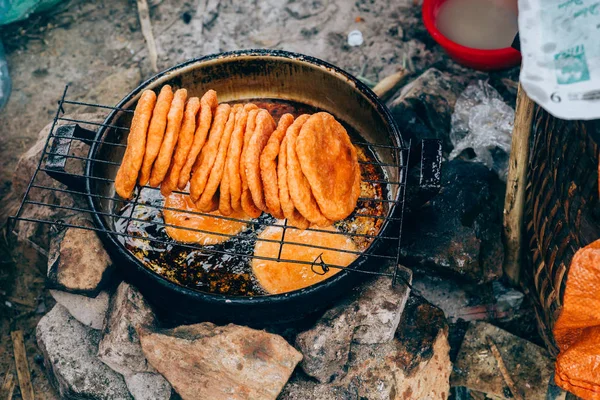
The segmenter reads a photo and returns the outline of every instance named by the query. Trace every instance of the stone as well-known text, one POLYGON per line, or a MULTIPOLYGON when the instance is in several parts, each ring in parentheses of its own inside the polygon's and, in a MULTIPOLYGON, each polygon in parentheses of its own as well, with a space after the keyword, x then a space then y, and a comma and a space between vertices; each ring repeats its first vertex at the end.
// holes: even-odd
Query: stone
POLYGON ((412 140, 414 145, 423 139, 441 139, 444 154, 448 155, 453 148, 450 136, 451 118, 457 98, 464 89, 464 85, 451 75, 434 68, 430 68, 405 87, 387 103, 393 117, 402 128, 403 138, 412 140))
POLYGON ((71 316, 66 308, 58 304, 39 321, 36 331, 37 343, 44 357, 44 363, 50 380, 58 390, 61 398, 68 399, 131 399, 123 377, 110 369, 96 357, 97 346, 100 339, 100 332, 87 327, 71 316))
POLYGON ((124 378, 128 389, 134 400, 167 400, 171 398, 172 388, 166 379, 161 375, 157 373, 137 373, 124 378))
POLYGON ((60 230, 51 237, 48 264, 47 280, 49 287, 72 293, 94 296, 100 291, 108 280, 112 271, 112 261, 96 232, 90 229, 94 226, 88 219, 78 216, 65 220, 68 224, 83 228, 67 227, 60 230))
POLYGON ((396 400, 447 399, 450 389, 449 380, 452 368, 449 356, 448 326, 442 311, 419 297, 411 296, 408 300, 400 323, 393 340, 383 344, 364 344, 352 343, 349 361, 346 367, 347 373, 342 377, 335 378, 329 383, 320 384, 297 373, 283 391, 280 400, 299 400, 303 399, 336 400, 366 399, 373 400, 396 400))
POLYGON ((399 265, 399 276, 403 278, 405 282, 399 280, 393 288, 390 277, 381 277, 367 283, 355 296, 341 302, 326 312, 313 328, 298 335, 296 339, 296 346, 304 356, 301 366, 306 373, 322 383, 326 383, 339 376, 343 375, 348 359, 351 342, 366 344, 386 343, 392 340, 397 328, 411 289, 405 283, 412 282, 412 272, 399 265))
POLYGON ((55 290, 50 290, 52 297, 60 304, 68 310, 71 315, 83 324, 97 330, 102 329, 108 306, 110 297, 108 293, 104 291, 99 294, 94 298, 74 294, 55 290))
POLYGON ((217 326, 211 323, 207 322, 165 330, 140 331, 140 337, 143 350, 150 364, 164 376, 183 399, 235 400, 240 399, 276 399, 298 362, 302 359, 302 355, 291 346, 280 336, 238 325, 217 326))
POLYGON ((526 399, 546 399, 554 368, 554 364, 548 352, 544 349, 526 340, 520 338, 490 324, 483 322, 472 322, 465 335, 455 363, 451 380, 452 386, 462 386, 474 391, 485 393, 488 397, 499 398, 508 398, 509 389, 498 367, 497 360, 493 355, 487 342, 488 336, 497 347, 504 363, 521 396, 526 399))
POLYGON ((156 372, 148 362, 142 350, 138 334, 138 330, 145 327, 151 327, 155 322, 155 315, 139 291, 128 283, 122 282, 117 289, 110 302, 109 309, 103 330, 103 335, 99 344, 98 357, 113 370, 125 376, 141 372, 156 372))
POLYGON ((504 186, 497 176, 481 164, 460 160, 453 160, 442 164, 441 191, 424 203, 418 202, 413 192, 407 193, 407 203, 411 205, 406 208, 403 230, 402 257, 405 263, 424 269, 450 272, 469 279, 475 283, 485 283, 501 278, 504 250, 501 239, 504 196, 504 186))

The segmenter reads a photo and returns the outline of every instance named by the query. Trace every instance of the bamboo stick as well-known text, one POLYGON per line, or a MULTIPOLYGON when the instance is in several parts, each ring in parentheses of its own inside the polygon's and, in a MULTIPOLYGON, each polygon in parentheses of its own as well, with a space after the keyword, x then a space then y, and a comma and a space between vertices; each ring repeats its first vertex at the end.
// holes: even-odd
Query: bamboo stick
POLYGON ((13 343, 13 348, 15 361, 21 396, 23 400, 34 400, 35 398, 32 384, 30 374, 24 342, 23 338, 23 334, 21 330, 11 332, 11 335, 13 343))

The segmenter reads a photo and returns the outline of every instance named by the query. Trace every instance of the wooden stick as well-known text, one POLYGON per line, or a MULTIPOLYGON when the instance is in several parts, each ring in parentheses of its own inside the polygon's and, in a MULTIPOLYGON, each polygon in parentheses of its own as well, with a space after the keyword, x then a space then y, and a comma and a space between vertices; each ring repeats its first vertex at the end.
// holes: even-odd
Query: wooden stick
POLYGON ((493 355, 497 362, 498 367, 505 382, 509 388, 515 400, 524 400, 517 388, 505 365, 500 353, 497 347, 493 341, 490 336, 486 336, 486 340, 489 347, 493 355))
POLYGON ((523 251, 524 226, 523 221, 526 183, 529 159, 531 129, 535 104, 527 95, 519 84, 518 91, 514 125, 512 136, 512 144, 509 165, 504 210, 504 228, 503 232, 505 247, 505 253, 503 269, 505 274, 513 285, 519 286, 523 251))
POLYGON ((8 372, 7 372, 2 386, 0 389, 0 400, 12 400, 14 391, 15 385, 14 375, 12 373, 8 372))
POLYGON ((402 86, 403 86, 411 75, 411 72, 403 68, 397 72, 382 79, 373 89, 374 93, 383 101, 385 101, 391 96, 402 86))
POLYGON ((154 72, 158 72, 157 61, 157 54, 156 45, 153 33, 152 28, 147 0, 137 0, 138 13, 140 21, 142 33, 146 41, 149 52, 150 61, 152 68, 154 72))
POLYGON ((11 332, 12 341, 13 341, 14 356, 21 395, 24 400, 34 400, 35 398, 30 375, 25 347, 23 338, 23 334, 21 330, 11 332))

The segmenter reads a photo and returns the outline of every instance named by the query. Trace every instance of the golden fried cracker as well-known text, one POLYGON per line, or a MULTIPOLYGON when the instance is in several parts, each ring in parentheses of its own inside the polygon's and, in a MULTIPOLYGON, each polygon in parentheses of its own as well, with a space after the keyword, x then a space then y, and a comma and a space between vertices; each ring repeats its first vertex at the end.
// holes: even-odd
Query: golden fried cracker
MULTIPOLYGON (((202 245, 215 245, 226 241, 243 231, 247 225, 244 221, 232 221, 228 219, 216 218, 221 215, 218 211, 211 212, 209 215, 203 215, 193 214, 199 212, 188 195, 173 193, 166 198, 163 213, 165 224, 170 225, 165 228, 167 234, 175 240, 187 243, 198 243, 202 245)), ((245 220, 249 219, 246 215, 240 212, 235 212, 230 217, 239 220, 245 220)))
POLYGON ((190 195, 194 202, 198 201, 204 190, 217 155, 220 142, 228 119, 230 114, 231 106, 227 104, 220 104, 215 111, 215 117, 207 140, 194 166, 194 171, 191 178, 190 195))
POLYGON ((187 93, 187 89, 180 89, 175 92, 173 101, 167 117, 167 126, 163 141, 158 155, 153 166, 149 182, 151 186, 156 187, 163 181, 167 173, 172 160, 173 153, 179 134, 183 117, 187 93))
POLYGON ((165 197, 177 188, 180 172, 185 163, 194 138, 194 134, 196 126, 196 116, 200 108, 200 101, 197 97, 193 97, 188 100, 185 109, 184 116, 176 146, 174 156, 166 177, 161 184, 161 192, 165 197))
POLYGON ((291 114, 283 114, 280 119, 277 128, 270 137, 260 156, 260 172, 264 193, 265 202, 269 213, 280 220, 284 218, 279 199, 279 190, 277 178, 277 158, 279 154, 281 142, 289 126, 293 123, 294 119, 291 114))
POLYGON ((244 141, 244 137, 249 111, 257 108, 255 104, 247 103, 240 111, 236 117, 235 127, 231 137, 229 148, 227 152, 227 156, 223 178, 228 185, 221 187, 221 195, 220 212, 224 213, 228 212, 230 206, 234 211, 241 211, 241 201, 242 185, 240 171, 240 162, 244 141), (221 209, 221 202, 223 205, 223 209, 221 209))
POLYGON ((127 146, 119 169, 116 176, 114 184, 116 193, 123 198, 130 199, 135 186, 145 153, 146 141, 148 128, 156 101, 156 94, 151 90, 145 90, 138 101, 131 124, 127 141, 127 146))
POLYGON ((189 181, 192 170, 197 159, 206 141, 206 138, 210 129, 215 109, 218 107, 217 93, 213 90, 208 90, 202 97, 200 100, 201 107, 196 126, 197 126, 191 149, 190 149, 185 163, 179 175, 178 186, 179 190, 183 190, 189 181))
POLYGON ((260 174, 260 156, 270 137, 276 128, 276 124, 270 114, 266 110, 262 110, 257 114, 255 128, 244 155, 244 159, 242 164, 245 169, 247 184, 253 201, 257 208, 263 211, 268 211, 264 198, 262 182, 260 174))
POLYGON ((293 226, 301 229, 305 229, 309 227, 309 223, 307 219, 302 216, 295 208, 293 203, 289 195, 289 192, 287 184, 287 138, 284 136, 281 143, 278 158, 277 174, 278 174, 277 180, 278 184, 280 205, 284 216, 287 220, 287 225, 293 226))
POLYGON ((218 148, 217 154, 209 175, 205 188, 196 204, 197 207, 201 210, 205 210, 210 207, 213 197, 219 188, 222 180, 225 161, 230 140, 235 124, 236 115, 240 107, 235 106, 231 108, 218 148))
POLYGON ((260 233, 256 243, 252 260, 252 270, 260 285, 270 294, 276 294, 288 292, 310 286, 329 278, 341 271, 341 268, 332 267, 324 274, 318 274, 311 270, 312 264, 305 263, 315 263, 314 269, 319 273, 323 272, 320 263, 345 267, 352 263, 357 257, 358 248, 348 236, 338 233, 334 227, 327 227, 325 232, 291 229, 286 230, 281 252, 280 259, 289 261, 277 261, 280 249, 280 242, 283 237, 283 230, 281 226, 270 226, 260 233), (308 246, 302 246, 298 244, 315 245, 338 250, 330 250, 308 246), (292 261, 307 262, 300 263, 292 261))
POLYGON ((146 185, 150 177, 152 167, 161 147, 167 123, 167 117, 174 95, 170 85, 164 85, 161 89, 156 102, 148 130, 146 148, 138 182, 142 186, 146 185))
POLYGON ((321 212, 311 190, 311 186, 303 173, 298 160, 296 152, 296 141, 299 133, 302 127, 310 117, 304 115, 297 118, 294 122, 288 129, 286 134, 287 142, 287 181, 289 193, 295 208, 311 223, 321 227, 330 225, 332 222, 325 217, 321 212))
POLYGON ((219 212, 223 215, 230 215, 233 210, 231 205, 230 186, 230 179, 227 167, 228 160, 231 160, 231 151, 234 139, 234 135, 238 129, 240 114, 244 111, 244 107, 242 104, 238 104, 233 107, 235 114, 234 127, 230 137, 229 146, 226 151, 221 182, 219 188, 220 195, 219 200, 219 212))
MULTIPOLYGON (((241 186, 240 201, 241 207, 246 213, 246 214, 254 218, 258 217, 262 214, 262 210, 258 209, 254 203, 248 186, 247 178, 244 164, 245 156, 250 140, 254 132, 256 124, 256 118, 260 109, 254 109, 249 111, 244 137, 244 143, 240 159, 240 167, 239 165, 242 188, 241 186)), ((232 199, 234 194, 232 193, 232 199)))
POLYGON ((309 184, 320 211, 326 218, 335 221, 344 219, 352 213, 356 206, 360 191, 360 176, 356 173, 360 170, 356 151, 345 129, 331 114, 324 112, 314 113, 303 125, 296 141, 296 154, 302 172, 309 184))

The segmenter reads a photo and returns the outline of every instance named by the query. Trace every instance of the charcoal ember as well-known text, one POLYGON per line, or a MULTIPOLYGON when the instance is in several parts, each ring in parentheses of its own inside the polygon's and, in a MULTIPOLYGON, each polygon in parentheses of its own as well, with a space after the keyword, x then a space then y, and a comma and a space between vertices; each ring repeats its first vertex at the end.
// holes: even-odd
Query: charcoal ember
POLYGON ((280 336, 238 325, 217 326, 211 323, 206 322, 164 330, 140 330, 140 337, 143 350, 150 363, 164 376, 183 399, 209 399, 213 400, 238 399, 276 399, 298 362, 302 359, 302 355, 291 346, 280 336))
POLYGON ((403 226, 402 256, 405 263, 428 269, 451 272, 467 278, 476 283, 488 282, 502 277, 503 247, 501 239, 504 186, 496 175, 481 164, 458 160, 453 160, 442 164, 441 191, 423 204, 419 203, 420 199, 412 193, 407 194, 408 205, 403 226))
POLYGON ((488 337, 495 344, 506 367, 521 397, 527 399, 548 399, 547 394, 554 369, 553 361, 546 350, 524 339, 520 338, 490 324, 483 322, 472 322, 467 330, 458 354, 451 379, 452 385, 465 387, 473 391, 484 393, 490 398, 509 398, 507 394, 511 393, 498 366, 498 362, 491 351, 488 337))
POLYGON ((60 304, 68 310, 71 315, 83 324, 97 330, 102 329, 108 307, 110 295, 104 291, 99 293, 96 297, 89 297, 56 290, 50 290, 52 297, 60 304))
MULTIPOLYGON (((37 188, 32 188, 29 193, 29 200, 51 205, 58 207, 51 207, 33 204, 27 204, 24 208, 21 216, 25 218, 45 220, 59 220, 75 213, 67 208, 78 206, 86 208, 87 204, 83 195, 79 196, 64 192, 37 188)), ((49 123, 39 133, 36 143, 20 157, 13 175, 10 198, 18 201, 22 199, 41 158, 53 123, 49 123)), ((49 232, 49 224, 36 224, 23 222, 18 225, 19 240, 26 240, 35 238, 36 243, 45 248, 48 246, 47 239, 49 232)), ((83 120, 95 123, 101 123, 106 116, 101 113, 86 113, 74 115, 64 114, 64 118, 83 120)), ((44 172, 38 172, 34 183, 38 186, 43 186, 51 188, 61 188, 59 184, 44 172)), ((69 173, 81 175, 83 171, 85 161, 79 159, 69 158, 64 169, 69 173)), ((89 147, 80 141, 74 140, 71 145, 69 155, 79 157, 87 157, 89 147)), ((10 206, 0 211, 0 220, 4 220, 3 215, 14 215, 16 211, 14 206, 10 206)), ((81 124, 85 129, 96 130, 97 126, 90 124, 81 124)), ((57 121, 55 128, 72 123, 67 121, 57 121)), ((14 205, 18 204, 15 200, 14 205)))
POLYGON ((49 379, 57 389, 62 399, 132 399, 122 376, 112 370, 96 357, 96 353, 100 336, 100 332, 85 326, 72 317, 66 308, 58 304, 39 321, 36 331, 37 343, 42 352, 49 379))
POLYGON ((451 118, 457 98, 464 88, 463 84, 448 74, 431 67, 417 78, 406 86, 397 94, 387 104, 395 120, 402 129, 403 138, 412 140, 414 144, 423 139, 440 139, 445 157, 450 153, 453 147, 450 137, 451 118))
POLYGON ((48 260, 47 282, 48 287, 72 293, 95 296, 102 290, 108 281, 113 268, 111 259, 95 231, 91 230, 93 224, 87 219, 81 216, 77 216, 64 221, 69 225, 73 225, 78 227, 66 227, 51 236, 48 260))
POLYGON ((304 357, 301 366, 306 373, 323 383, 344 375, 350 353, 351 343, 373 344, 390 342, 393 338, 401 318, 410 290, 406 283, 411 283, 413 272, 399 265, 399 275, 404 281, 400 280, 393 287, 389 277, 381 277, 375 280, 367 282, 354 296, 342 301, 325 313, 313 328, 298 335, 296 339, 296 346, 302 353, 304 357))
POLYGON ((138 373, 125 377, 126 384, 129 391, 135 400, 167 400, 171 398, 172 392, 172 388, 166 379, 161 375, 157 373, 138 373))
POLYGON ((448 328, 443 312, 420 297, 411 296, 408 300, 399 326, 392 341, 381 344, 362 344, 352 343, 349 361, 346 367, 347 373, 342 377, 337 377, 329 383, 316 383, 298 373, 282 392, 281 400, 319 399, 367 399, 371 400, 406 399, 430 399, 447 398, 450 389, 449 380, 452 367, 449 357, 448 328))
POLYGON ((109 311, 104 324, 102 339, 99 344, 98 357, 111 368, 122 375, 127 376, 142 372, 156 372, 148 362, 143 353, 137 331, 141 328, 155 325, 156 320, 155 315, 139 291, 123 281, 118 287, 110 302, 109 311))

